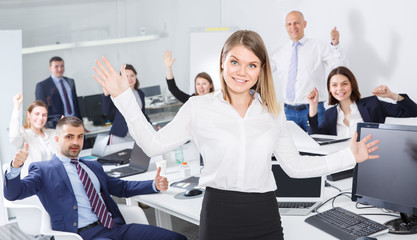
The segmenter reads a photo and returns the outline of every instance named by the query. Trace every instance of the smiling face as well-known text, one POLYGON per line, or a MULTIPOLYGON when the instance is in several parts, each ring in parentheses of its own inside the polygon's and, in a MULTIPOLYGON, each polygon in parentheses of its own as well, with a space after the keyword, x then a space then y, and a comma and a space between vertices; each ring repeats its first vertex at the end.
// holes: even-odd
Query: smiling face
POLYGON ((48 112, 44 107, 40 106, 36 106, 30 111, 32 112, 27 111, 27 113, 26 113, 32 129, 37 130, 42 129, 45 125, 47 120, 48 112))
POLYGON ((213 86, 207 79, 199 77, 198 76, 195 80, 195 89, 196 95, 204 95, 210 92, 210 90, 213 86))
POLYGON ((57 136, 55 137, 58 147, 58 152, 59 154, 69 158, 76 158, 82 149, 83 145, 84 137, 84 128, 82 125, 77 127, 75 127, 69 124, 68 124, 61 126, 63 127, 58 130, 57 131, 57 136))
POLYGON ((64 74, 65 70, 64 61, 52 61, 50 64, 49 69, 52 75, 58 78, 62 78, 64 74))
POLYGON ((332 96, 341 103, 346 102, 350 103, 352 102, 351 98, 352 90, 352 85, 348 77, 344 75, 339 74, 332 76, 330 79, 329 86, 329 90, 332 96))
POLYGON ((306 26, 307 22, 305 21, 303 16, 300 12, 294 11, 288 14, 286 18, 286 29, 290 38, 293 42, 297 42, 304 37, 304 30, 306 26))
POLYGON ((261 62, 259 58, 251 51, 247 48, 241 45, 237 45, 232 48, 222 60, 223 76, 224 81, 226 82, 227 88, 231 96, 237 94, 249 94, 249 90, 257 83, 258 79, 261 69, 261 62))
POLYGON ((128 79, 129 85, 132 88, 130 89, 134 89, 134 86, 137 80, 136 75, 132 70, 128 69, 124 70, 126 71, 126 74, 128 79))

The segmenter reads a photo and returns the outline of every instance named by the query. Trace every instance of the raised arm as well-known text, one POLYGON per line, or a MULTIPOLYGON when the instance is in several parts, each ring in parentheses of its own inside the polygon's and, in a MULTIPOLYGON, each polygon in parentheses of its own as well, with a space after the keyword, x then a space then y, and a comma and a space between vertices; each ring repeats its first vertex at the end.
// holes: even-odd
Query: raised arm
POLYGON ((374 89, 373 94, 380 97, 389 98, 395 101, 398 104, 394 104, 383 101, 379 101, 382 107, 386 116, 389 117, 397 117, 401 118, 410 117, 417 117, 417 105, 414 101, 409 98, 407 94, 400 94, 392 92, 386 85, 381 85, 374 89))
POLYGON ((147 120, 136 101, 132 91, 128 91, 129 87, 124 65, 121 70, 122 75, 118 74, 111 65, 106 58, 103 57, 103 61, 106 67, 99 61, 95 61, 98 67, 93 67, 98 76, 94 76, 95 80, 101 84, 110 94, 113 98, 113 102, 125 119, 130 133, 137 143, 144 151, 149 156, 156 156, 172 150, 191 139, 190 127, 193 116, 192 104, 188 104, 185 109, 185 105, 181 108, 175 117, 170 123, 160 130, 156 132, 151 124, 147 120))
POLYGON ((166 50, 163 56, 164 65, 166 70, 166 78, 167 80, 171 80, 174 79, 172 68, 172 66, 176 59, 174 57, 172 60, 172 52, 170 50, 166 50))
POLYGON ((339 31, 335 28, 337 27, 334 27, 331 32, 331 42, 333 46, 337 46, 339 43, 339 38, 340 36, 339 31))
POLYGON ((378 85, 380 86, 376 87, 372 93, 378 97, 389 98, 393 100, 398 102, 404 100, 404 97, 398 94, 391 91, 388 87, 389 86, 383 85, 378 85))
POLYGON ((21 93, 19 93, 13 97, 13 101, 14 107, 13 105, 13 110, 9 126, 9 139, 12 144, 17 148, 19 148, 23 147, 24 141, 24 135, 21 124, 21 110, 20 112, 21 105, 23 101, 23 97, 21 93))
POLYGON ((318 111, 317 109, 318 109, 319 94, 317 88, 315 88, 307 95, 307 99, 309 103, 309 117, 312 117, 316 115, 318 111))

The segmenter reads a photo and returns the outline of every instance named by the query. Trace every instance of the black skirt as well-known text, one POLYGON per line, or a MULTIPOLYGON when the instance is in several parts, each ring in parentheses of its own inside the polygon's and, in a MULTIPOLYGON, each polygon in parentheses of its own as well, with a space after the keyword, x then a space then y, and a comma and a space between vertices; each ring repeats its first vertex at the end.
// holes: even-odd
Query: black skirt
POLYGON ((207 187, 204 196, 200 218, 199 240, 255 240, 283 240, 283 234, 277 201, 274 192, 260 193, 248 193, 232 191, 228 191, 207 187))

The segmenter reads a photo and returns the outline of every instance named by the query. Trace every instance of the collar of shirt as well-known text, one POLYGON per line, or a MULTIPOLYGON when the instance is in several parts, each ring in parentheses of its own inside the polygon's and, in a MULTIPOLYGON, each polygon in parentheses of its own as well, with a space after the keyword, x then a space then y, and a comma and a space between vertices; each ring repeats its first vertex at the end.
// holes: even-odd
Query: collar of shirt
POLYGON ((338 116, 337 117, 337 136, 344 137, 352 137, 354 132, 356 131, 356 127, 358 122, 363 122, 363 120, 361 116, 358 108, 356 102, 354 102, 350 105, 351 113, 349 124, 349 126, 345 126, 344 121, 345 115, 341 108, 339 103, 336 107, 338 116))
POLYGON ((55 84, 56 85, 61 84, 59 82, 62 78, 64 81, 64 77, 60 78, 58 78, 53 75, 51 75, 51 77, 55 84))
MULTIPOLYGON (((227 102, 224 98, 224 97, 223 93, 221 89, 216 90, 213 94, 216 96, 216 97, 220 99, 220 101, 227 102)), ((254 96, 254 98, 260 102, 261 104, 262 102, 262 100, 259 93, 252 89, 250 89, 250 94, 254 96)))
MULTIPOLYGON (((305 42, 306 44, 307 38, 305 36, 298 41, 302 47, 303 45, 304 47, 305 42)), ((294 42, 292 41, 293 40, 289 41, 289 44, 292 49, 292 47, 294 42)))
POLYGON ((69 164, 71 160, 71 159, 67 157, 62 155, 56 154, 56 156, 61 162, 65 164, 69 164))
POLYGON ((32 137, 36 138, 40 138, 44 140, 45 140, 49 139, 49 135, 46 133, 45 128, 42 128, 42 133, 43 131, 44 136, 43 138, 35 133, 35 132, 32 131, 32 129, 27 129, 30 130, 26 132, 32 136, 32 137))

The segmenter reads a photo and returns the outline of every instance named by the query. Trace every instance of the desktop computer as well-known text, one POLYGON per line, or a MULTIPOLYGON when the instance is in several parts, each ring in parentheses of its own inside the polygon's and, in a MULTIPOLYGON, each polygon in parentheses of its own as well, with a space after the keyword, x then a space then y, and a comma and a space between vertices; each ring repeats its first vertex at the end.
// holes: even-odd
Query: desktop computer
POLYGON ((381 141, 378 145, 379 149, 372 154, 379 155, 379 159, 372 159, 356 165, 353 174, 352 201, 363 204, 385 209, 399 213, 401 217, 381 224, 339 207, 328 210, 309 217, 304 221, 340 239, 356 239, 362 236, 374 236, 388 231, 395 234, 417 234, 417 133, 417 126, 409 126, 372 123, 358 123, 357 127, 358 137, 358 141, 371 134, 373 137, 372 141, 377 139, 381 141))
POLYGON ((417 126, 412 126, 368 123, 359 123, 357 128, 360 140, 361 139, 372 133, 373 139, 380 139, 379 148, 375 153, 379 155, 380 159, 369 160, 356 166, 354 170, 352 194, 352 200, 364 204, 372 205, 377 207, 391 210, 400 213, 401 218, 396 219, 385 223, 389 228, 391 233, 404 234, 408 234, 417 233, 417 130, 417 126))

